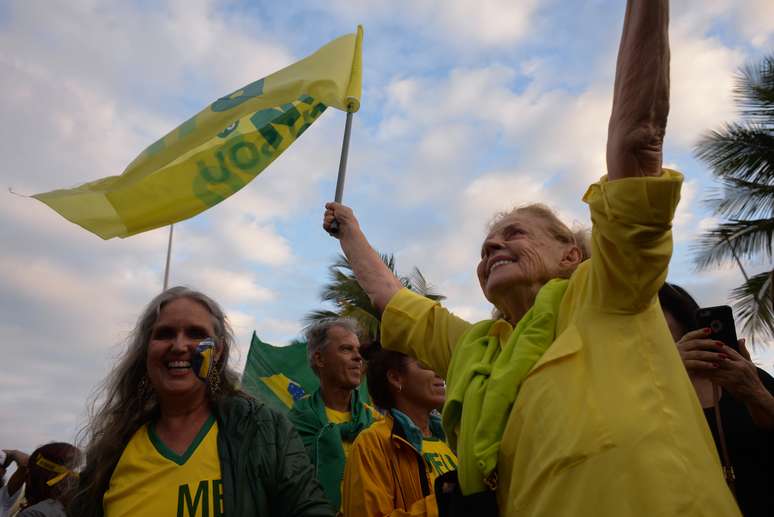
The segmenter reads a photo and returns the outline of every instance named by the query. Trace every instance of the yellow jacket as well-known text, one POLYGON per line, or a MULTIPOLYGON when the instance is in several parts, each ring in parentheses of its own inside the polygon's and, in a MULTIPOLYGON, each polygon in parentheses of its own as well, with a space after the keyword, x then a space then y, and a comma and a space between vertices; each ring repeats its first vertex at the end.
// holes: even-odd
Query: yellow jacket
POLYGON ((343 501, 342 510, 344 517, 402 517, 415 516, 438 517, 438 512, 432 485, 428 486, 429 492, 428 496, 423 495, 418 460, 423 462, 419 451, 407 440, 391 415, 387 414, 383 420, 376 422, 358 435, 353 444, 346 465, 343 484, 343 501))
MULTIPOLYGON (((702 411, 662 315, 656 295, 665 278, 672 250, 671 221, 678 201, 682 175, 667 170, 660 177, 623 179, 608 183, 605 178, 591 186, 584 197, 590 208, 592 221, 592 258, 580 265, 572 277, 560 308, 555 341, 527 375, 508 419, 498 455, 497 501, 502 516, 556 517, 561 516, 625 517, 630 516, 739 516, 739 511, 724 481, 716 450, 702 411)), ((404 289, 395 295, 384 312, 381 329, 383 346, 418 358, 445 378, 454 347, 472 325, 451 314, 442 306, 404 289)), ((491 326, 490 333, 504 343, 513 329, 502 319, 491 326)))

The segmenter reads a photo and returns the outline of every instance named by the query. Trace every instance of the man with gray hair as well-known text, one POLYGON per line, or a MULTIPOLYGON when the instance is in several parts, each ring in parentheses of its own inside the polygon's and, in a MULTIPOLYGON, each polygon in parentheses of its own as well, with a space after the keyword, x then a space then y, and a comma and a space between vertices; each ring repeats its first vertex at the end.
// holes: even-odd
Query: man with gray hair
POLYGON ((327 318, 310 325, 306 331, 309 364, 321 382, 317 391, 297 401, 288 416, 300 434, 326 495, 336 508, 340 508, 341 485, 347 456, 355 437, 381 415, 360 399, 358 390, 364 370, 358 335, 360 330, 356 321, 350 318, 327 318))

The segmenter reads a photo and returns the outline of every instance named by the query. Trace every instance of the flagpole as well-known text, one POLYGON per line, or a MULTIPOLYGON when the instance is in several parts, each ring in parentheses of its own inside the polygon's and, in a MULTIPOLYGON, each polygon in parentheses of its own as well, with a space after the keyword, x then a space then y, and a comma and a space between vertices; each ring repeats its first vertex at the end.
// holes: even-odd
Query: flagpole
POLYGON ((346 116, 345 129, 342 146, 342 148, 335 195, 335 202, 339 203, 342 201, 348 156, 353 114, 351 111, 348 111, 346 116))
POLYGON ((168 287, 168 283, 170 266, 171 249, 172 245, 173 231, 173 224, 170 224, 169 229, 168 245, 166 257, 166 263, 164 275, 163 286, 163 291, 166 291, 168 287))
MULTIPOLYGON (((346 116, 345 128, 339 167, 336 187, 334 201, 340 204, 343 198, 343 193, 345 180, 351 130, 353 112, 349 110, 353 107, 349 104, 346 116)), ((339 227, 338 222, 334 219, 331 224, 330 233, 334 236, 338 231, 339 227)))

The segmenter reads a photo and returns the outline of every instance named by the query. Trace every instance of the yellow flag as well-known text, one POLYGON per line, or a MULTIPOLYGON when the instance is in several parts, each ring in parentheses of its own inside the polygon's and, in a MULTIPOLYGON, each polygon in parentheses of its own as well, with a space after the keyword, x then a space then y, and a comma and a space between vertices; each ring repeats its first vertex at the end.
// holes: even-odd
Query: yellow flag
POLYGON ((351 112, 359 110, 361 91, 362 27, 358 26, 357 32, 337 38, 304 59, 219 99, 144 150, 121 175, 104 178, 71 189, 57 190, 33 196, 69 220, 105 239, 129 236, 189 218, 220 202, 246 185, 299 137, 328 106, 351 112))

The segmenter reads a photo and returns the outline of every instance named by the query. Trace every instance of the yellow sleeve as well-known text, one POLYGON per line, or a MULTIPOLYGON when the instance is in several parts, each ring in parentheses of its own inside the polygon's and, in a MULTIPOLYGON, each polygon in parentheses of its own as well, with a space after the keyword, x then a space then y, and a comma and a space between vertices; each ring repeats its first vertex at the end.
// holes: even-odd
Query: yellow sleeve
POLYGON ((417 359, 431 368, 442 377, 446 377, 453 349, 460 338, 472 325, 451 313, 438 303, 404 288, 392 297, 383 313, 381 323, 381 342, 385 348, 403 353, 417 359))
POLYGON ((606 311, 622 313, 637 313, 648 307, 666 279, 668 266, 672 252, 672 239, 671 224, 680 196, 680 190, 683 178, 680 173, 666 169, 657 177, 637 177, 609 181, 605 178, 590 186, 583 199, 589 205, 592 222, 592 243, 590 289, 590 299, 594 305, 606 311))
POLYGON ((408 512, 401 509, 396 509, 394 504, 395 480, 390 464, 391 459, 376 436, 361 433, 355 441, 346 463, 343 483, 342 512, 344 517, 437 517, 437 508, 432 494, 412 504, 408 512))

